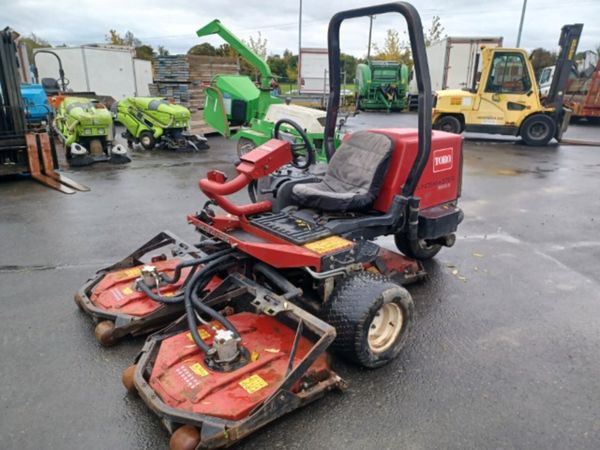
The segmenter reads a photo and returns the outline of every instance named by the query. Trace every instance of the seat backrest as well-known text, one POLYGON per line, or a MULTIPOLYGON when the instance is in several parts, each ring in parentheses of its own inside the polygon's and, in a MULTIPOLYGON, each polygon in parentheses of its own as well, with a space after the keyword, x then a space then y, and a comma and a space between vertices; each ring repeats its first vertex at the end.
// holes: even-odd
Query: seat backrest
POLYGON ((53 78, 42 78, 41 83, 44 90, 48 95, 54 95, 59 93, 60 91, 60 87, 57 80, 53 78))
POLYGON ((352 192, 363 195, 367 194, 374 199, 377 195, 384 180, 388 167, 392 151, 392 140, 387 135, 366 131, 359 131, 352 134, 347 140, 343 142, 329 162, 324 182, 338 192, 352 192))

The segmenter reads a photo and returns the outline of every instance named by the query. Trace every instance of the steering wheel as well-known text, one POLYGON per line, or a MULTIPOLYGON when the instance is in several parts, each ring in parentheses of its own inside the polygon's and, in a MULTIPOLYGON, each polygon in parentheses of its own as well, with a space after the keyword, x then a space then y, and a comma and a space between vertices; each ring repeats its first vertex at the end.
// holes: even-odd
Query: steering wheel
POLYGON ((291 164, 298 169, 306 169, 315 162, 315 151, 304 129, 297 123, 289 119, 280 119, 275 125, 273 132, 273 136, 275 139, 286 140, 281 138, 280 129, 281 125, 285 124, 291 126, 298 134, 304 142, 298 143, 291 142, 292 154, 292 160, 291 164))

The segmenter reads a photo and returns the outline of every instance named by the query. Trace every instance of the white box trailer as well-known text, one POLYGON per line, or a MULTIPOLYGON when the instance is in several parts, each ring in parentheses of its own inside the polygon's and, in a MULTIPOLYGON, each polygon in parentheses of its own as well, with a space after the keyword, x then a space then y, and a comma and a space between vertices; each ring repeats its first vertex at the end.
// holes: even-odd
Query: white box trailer
POLYGON ((301 48, 300 59, 300 69, 299 92, 307 94, 324 94, 329 92, 328 59, 328 50, 325 48, 301 48))
MULTIPOLYGON (((481 67, 481 62, 478 57, 481 47, 502 47, 503 37, 447 37, 441 40, 434 42, 426 49, 431 79, 432 92, 447 89, 469 89, 473 84, 473 78, 475 74, 475 64, 478 64, 478 72, 481 67)), ((409 98, 411 106, 414 105, 418 91, 415 78, 413 75, 409 87, 409 98)))
MULTIPOLYGON (((67 90, 83 92, 94 92, 99 95, 110 96, 117 100, 130 96, 150 96, 148 86, 152 81, 152 71, 151 62, 135 58, 135 52, 132 48, 115 46, 91 46, 46 48, 57 54, 61 59, 66 78, 69 82, 67 90)), ((34 57, 40 78, 59 78, 58 62, 54 56, 46 53, 39 53, 34 57)))

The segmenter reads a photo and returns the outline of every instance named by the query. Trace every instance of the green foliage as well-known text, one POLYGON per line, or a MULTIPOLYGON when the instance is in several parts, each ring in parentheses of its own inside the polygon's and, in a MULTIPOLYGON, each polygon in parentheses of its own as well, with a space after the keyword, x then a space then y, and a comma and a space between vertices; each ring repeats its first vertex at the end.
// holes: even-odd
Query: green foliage
POLYGON ((155 53, 152 47, 148 45, 141 45, 135 48, 136 54, 136 58, 145 60, 149 60, 151 61, 155 55, 155 53))
POLYGON ((165 46, 159 45, 157 48, 157 52, 159 56, 169 56, 170 54, 169 50, 164 47, 165 46))
MULTIPOLYGON (((153 47, 147 44, 143 44, 141 40, 135 37, 135 36, 131 31, 127 31, 122 37, 115 29, 110 29, 108 34, 105 36, 105 40, 108 44, 115 45, 127 46, 135 48, 136 54, 136 58, 147 60, 151 60, 156 55, 153 47)), ((164 54, 168 54, 168 52, 164 47, 160 46, 159 49, 159 55, 161 50, 164 54)))
POLYGON ((537 48, 532 51, 530 56, 530 60, 535 73, 537 78, 540 72, 544 67, 553 66, 556 62, 557 56, 557 52, 552 52, 543 48, 537 48))
POLYGON ((187 53, 189 55, 196 55, 217 56, 217 50, 214 46, 209 43, 204 43, 193 46, 189 49, 187 53))
POLYGON ((383 47, 379 48, 377 44, 373 44, 374 51, 375 55, 373 59, 387 61, 396 61, 411 67, 412 65, 412 61, 410 48, 410 44, 406 40, 401 40, 397 31, 392 29, 388 29, 387 32, 383 47))
POLYGON ((26 37, 20 37, 18 41, 26 46, 28 57, 31 62, 33 61, 33 50, 39 48, 47 48, 52 47, 49 42, 33 33, 26 37))

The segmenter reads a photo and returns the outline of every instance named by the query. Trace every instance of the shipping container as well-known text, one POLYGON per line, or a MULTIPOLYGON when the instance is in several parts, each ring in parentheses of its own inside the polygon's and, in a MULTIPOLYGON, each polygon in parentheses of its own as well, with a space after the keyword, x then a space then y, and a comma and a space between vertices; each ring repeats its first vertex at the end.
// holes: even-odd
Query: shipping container
MULTIPOLYGON (((91 45, 78 47, 57 47, 49 49, 60 57, 68 84, 67 90, 78 92, 94 92, 98 95, 112 97, 117 101, 129 96, 149 96, 148 84, 152 83, 152 71, 151 62, 135 58, 135 50, 128 47, 91 45)), ((38 69, 39 78, 59 78, 58 62, 54 56, 46 53, 40 53, 35 55, 35 63, 38 69)))

